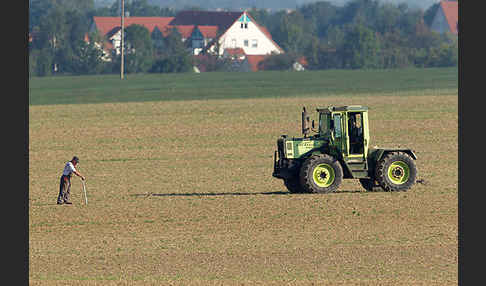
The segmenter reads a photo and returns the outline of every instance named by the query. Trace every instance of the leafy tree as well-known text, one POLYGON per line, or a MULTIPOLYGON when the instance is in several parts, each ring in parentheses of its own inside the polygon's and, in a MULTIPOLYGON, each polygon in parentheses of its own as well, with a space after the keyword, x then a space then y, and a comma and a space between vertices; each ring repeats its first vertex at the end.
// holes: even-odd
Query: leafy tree
MULTIPOLYGON (((44 50, 40 53, 46 54, 49 49, 49 61, 52 61, 52 66, 57 73, 64 72, 71 72, 70 66, 73 56, 73 51, 78 43, 83 40, 85 34, 88 28, 86 24, 88 14, 94 7, 94 0, 81 0, 77 1, 71 0, 60 1, 52 0, 31 0, 30 15, 33 21, 32 26, 32 30, 34 33, 34 40, 32 45, 32 49, 44 50)), ((46 69, 50 64, 46 64, 47 60, 39 57, 33 57, 42 62, 37 64, 38 68, 46 69)), ((40 71, 40 74, 46 74, 46 71, 40 71)))
POLYGON ((84 14, 76 10, 66 11, 65 16, 66 19, 65 23, 67 30, 67 39, 69 43, 75 44, 78 40, 83 40, 85 36, 88 31, 89 26, 87 24, 89 21, 86 14, 84 14))
POLYGON ((428 49, 427 54, 425 61, 425 66, 430 67, 439 67, 456 66, 458 63, 458 51, 456 43, 447 44, 449 43, 443 43, 437 47, 432 47, 428 49))
POLYGON ((335 47, 325 42, 314 39, 311 44, 306 51, 305 55, 310 69, 329 69, 333 68, 337 69, 342 67, 341 59, 335 47))
POLYGON ((394 5, 389 3, 385 3, 377 12, 377 16, 374 20, 374 25, 376 30, 382 34, 387 33, 393 32, 397 32, 397 28, 399 24, 402 13, 399 8, 394 5))
POLYGON ((270 12, 265 9, 259 9, 253 8, 247 12, 256 20, 256 22, 260 25, 265 27, 271 34, 274 39, 278 42, 280 42, 279 36, 278 34, 280 30, 281 20, 284 15, 288 13, 284 12, 286 11, 270 12))
POLYGON ((30 65, 29 71, 31 76, 35 75, 36 76, 48 76, 52 74, 53 70, 54 60, 53 62, 54 56, 51 50, 47 48, 42 48, 44 49, 39 49, 31 51, 32 56, 31 58, 29 54, 29 60, 34 61, 30 65))
POLYGON ((403 68, 411 66, 412 64, 409 58, 408 53, 404 50, 406 49, 396 46, 394 46, 387 49, 383 49, 382 52, 382 60, 383 68, 403 68))
POLYGON ((341 50, 341 54, 344 68, 358 69, 361 68, 380 68, 379 58, 380 48, 380 43, 378 38, 372 30, 361 25, 353 25, 349 27, 345 37, 343 46, 341 50))
POLYGON ((40 32, 39 37, 37 40, 38 48, 48 48, 54 51, 60 46, 60 41, 62 41, 67 33, 67 28, 65 24, 65 13, 62 9, 58 7, 54 7, 48 11, 44 21, 39 24, 39 28, 40 32))
POLYGON ((298 10, 310 24, 312 28, 309 30, 315 32, 311 34, 318 37, 322 38, 326 36, 326 32, 329 26, 336 20, 338 8, 329 2, 322 1, 324 2, 318 2, 302 6, 298 10))
POLYGON ((75 69, 73 66, 75 58, 75 54, 78 49, 85 44, 84 38, 88 31, 85 15, 75 10, 71 10, 64 12, 64 20, 65 34, 63 35, 58 47, 55 52, 55 61, 58 68, 57 73, 76 73, 75 69))
MULTIPOLYGON (((150 5, 147 0, 134 0, 130 1, 126 0, 124 4, 124 8, 125 12, 129 12, 130 16, 158 16, 162 17, 175 16, 175 10, 168 8, 164 8, 159 5, 150 5)), ((96 10, 96 15, 101 16, 120 16, 121 12, 121 0, 117 0, 109 7, 101 7, 96 10)))
POLYGON ((310 28, 308 23, 300 12, 296 11, 288 14, 283 15, 280 20, 280 24, 278 28, 275 32, 275 39, 286 52, 290 52, 297 53, 301 52, 308 43, 310 41, 312 32, 306 33, 310 28))
POLYGON ((100 73, 104 70, 106 63, 102 60, 103 52, 99 48, 95 46, 94 42, 87 43, 81 40, 76 46, 73 57, 71 66, 72 68, 72 72, 78 74, 96 74, 100 73))
POLYGON ((182 36, 178 30, 174 26, 170 31, 164 39, 165 51, 165 53, 168 57, 168 55, 175 54, 181 51, 186 49, 186 48, 182 40, 182 36))
POLYGON ((413 34, 409 34, 407 40, 407 46, 417 48, 426 48, 440 45, 441 42, 445 40, 441 36, 441 35, 436 32, 432 31, 427 27, 422 24, 418 23, 416 26, 415 32, 413 34))
POLYGON ((333 25, 332 25, 330 26, 329 26, 326 32, 326 37, 323 38, 322 42, 326 44, 329 48, 340 49, 343 45, 346 33, 345 27, 333 25))
POLYGON ((59 66, 59 59, 63 45, 68 34, 68 28, 65 24, 65 11, 59 6, 55 6, 49 9, 45 17, 47 18, 39 24, 39 30, 34 41, 34 48, 42 50, 42 54, 48 55, 47 59, 37 58, 41 62, 36 65, 42 70, 37 71, 39 75, 47 75, 52 73, 45 70, 50 66, 53 70, 57 70, 59 66))
POLYGON ((39 26, 48 18, 48 16, 52 9, 56 9, 60 10, 64 12, 69 11, 76 11, 82 14, 86 14, 94 10, 94 0, 29 0, 29 30, 31 31, 34 27, 39 26))
MULTIPOLYGON (((415 33, 417 25, 418 24, 423 21, 423 12, 419 10, 416 10, 410 11, 407 9, 405 9, 400 19, 400 21, 397 26, 400 30, 402 34, 406 35, 410 35, 414 33, 415 33)), ((400 4, 399 9, 403 6, 406 7, 406 4, 400 4)))
POLYGON ((130 15, 147 16, 158 16, 159 14, 159 9, 157 5, 156 7, 158 8, 154 9, 155 7, 148 4, 147 0, 136 0, 134 1, 130 1, 126 7, 125 6, 125 11, 129 11, 130 15))
POLYGON ((320 53, 319 55, 320 49, 320 42, 318 38, 317 37, 313 37, 304 51, 304 53, 308 62, 309 67, 315 69, 319 69, 320 65, 320 53))
POLYGON ((155 73, 171 73, 188 72, 190 71, 192 66, 190 61, 186 61, 186 58, 166 57, 165 58, 161 58, 155 61, 150 70, 150 72, 155 73))
POLYGON ((295 62, 298 57, 296 54, 292 53, 285 53, 281 54, 273 54, 264 59, 263 61, 259 63, 259 69, 266 70, 289 70, 291 69, 294 62, 295 62))
POLYGON ((374 18, 376 20, 379 9, 379 2, 376 0, 354 0, 347 3, 343 8, 339 10, 339 16, 337 22, 341 24, 350 24, 361 25, 370 27, 374 26, 374 18))
POLYGON ((233 71, 236 69, 234 68, 239 68, 239 65, 232 62, 230 58, 222 57, 220 57, 215 54, 208 53, 206 54, 200 56, 202 57, 198 57, 194 59, 194 65, 197 66, 203 66, 205 70, 205 71, 209 72, 218 71, 233 71))
POLYGON ((164 49, 164 41, 165 43, 164 37, 161 31, 156 27, 155 27, 151 34, 151 38, 153 45, 153 49, 156 57, 162 54, 164 49))
POLYGON ((164 38, 163 45, 163 49, 158 57, 150 69, 150 72, 159 73, 184 72, 189 72, 192 68, 192 57, 188 51, 186 47, 182 41, 182 37, 176 28, 173 28, 168 35, 164 38))
POLYGON ((29 53, 28 63, 29 67, 29 77, 33 76, 37 76, 37 60, 39 56, 39 50, 30 50, 29 53))
POLYGON ((127 73, 140 73, 147 72, 150 68, 152 64, 153 56, 153 47, 151 38, 149 32, 147 28, 141 25, 134 24, 125 28, 125 58, 124 68, 127 73))

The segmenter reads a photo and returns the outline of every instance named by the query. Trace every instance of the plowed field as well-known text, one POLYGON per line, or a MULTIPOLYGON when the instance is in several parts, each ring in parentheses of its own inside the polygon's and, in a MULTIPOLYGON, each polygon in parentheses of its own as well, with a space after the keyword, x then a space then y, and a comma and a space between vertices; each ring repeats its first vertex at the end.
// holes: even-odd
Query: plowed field
POLYGON ((259 285, 357 284, 370 285, 458 285, 458 102, 457 89, 394 93, 327 96, 219 100, 159 101, 87 104, 43 105, 29 107, 29 280, 32 285, 238 285, 244 284, 259 285), (369 107, 371 144, 386 147, 399 146, 415 149, 420 178, 426 183, 415 185, 410 191, 401 193, 367 192, 356 181, 346 179, 337 192, 330 194, 289 194, 281 181, 271 177, 276 139, 282 134, 300 136, 300 113, 304 104, 311 113, 319 106, 361 104, 369 107), (80 158, 79 170, 87 177, 88 206, 84 203, 81 180, 74 176, 71 194, 73 205, 56 205, 60 176, 64 165, 74 154, 80 158))

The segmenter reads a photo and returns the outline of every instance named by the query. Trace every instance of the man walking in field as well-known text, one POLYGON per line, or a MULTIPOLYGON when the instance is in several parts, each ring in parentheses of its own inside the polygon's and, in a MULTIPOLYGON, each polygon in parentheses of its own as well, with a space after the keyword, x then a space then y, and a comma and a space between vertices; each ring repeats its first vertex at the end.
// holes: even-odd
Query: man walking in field
POLYGON ((85 180, 85 177, 75 169, 76 166, 79 162, 79 158, 76 156, 74 156, 71 161, 68 161, 65 166, 62 175, 60 179, 60 189, 59 194, 57 200, 57 204, 61 205, 62 204, 72 204, 69 199, 70 197, 71 178, 73 173, 80 177, 81 177, 82 180, 85 180))

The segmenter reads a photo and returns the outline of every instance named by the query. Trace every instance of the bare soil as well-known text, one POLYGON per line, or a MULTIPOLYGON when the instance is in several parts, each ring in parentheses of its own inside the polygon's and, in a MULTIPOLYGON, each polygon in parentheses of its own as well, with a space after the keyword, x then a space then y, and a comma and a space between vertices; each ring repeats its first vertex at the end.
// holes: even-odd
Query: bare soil
POLYGON ((371 95, 353 96, 259 99, 148 102, 31 106, 29 112, 29 279, 32 285, 302 285, 320 284, 333 285, 458 285, 458 99, 456 90, 452 92, 375 96, 371 95), (289 194, 281 181, 271 176, 276 139, 282 134, 300 136, 300 113, 304 104, 311 113, 319 106, 361 104, 369 106, 371 144, 385 147, 398 146, 415 149, 420 179, 424 180, 405 193, 367 192, 355 180, 345 180, 337 192, 330 194, 289 194), (84 202, 81 181, 73 176, 72 197, 73 205, 55 205, 63 165, 74 155, 80 158, 79 170, 87 177, 88 206, 84 202))

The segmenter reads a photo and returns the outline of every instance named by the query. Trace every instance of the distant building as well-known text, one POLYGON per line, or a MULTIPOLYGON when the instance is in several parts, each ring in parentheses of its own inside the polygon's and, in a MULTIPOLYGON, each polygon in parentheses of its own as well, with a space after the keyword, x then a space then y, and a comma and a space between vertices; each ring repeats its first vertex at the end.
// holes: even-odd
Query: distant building
MULTIPOLYGON (((104 50, 108 55, 113 50, 117 55, 120 54, 121 36, 121 24, 120 17, 101 17, 93 16, 93 22, 89 30, 90 33, 97 32, 102 37, 104 50)), ((151 34, 154 32, 161 32, 165 37, 170 29, 169 24, 173 19, 173 17, 124 17, 124 26, 125 28, 133 24, 141 25, 147 28, 151 34)))
POLYGON ((194 25, 199 27, 208 26, 217 26, 218 36, 207 43, 201 50, 193 52, 196 54, 199 52, 213 52, 219 55, 223 55, 225 49, 230 48, 242 48, 246 55, 265 55, 273 53, 282 53, 283 51, 278 44, 274 42, 271 35, 265 27, 259 25, 246 11, 242 12, 195 11, 181 11, 176 15, 174 20, 170 24, 175 26, 180 25, 194 25))
POLYGON ((448 32, 455 35, 458 35, 458 1, 441 1, 437 10, 436 14, 433 19, 431 25, 432 30, 442 34, 448 32))
MULTIPOLYGON (((181 34, 183 41, 188 41, 188 48, 193 55, 211 53, 220 56, 227 56, 243 62, 247 56, 257 56, 261 57, 272 54, 279 54, 284 52, 278 44, 274 42, 271 35, 265 27, 259 25, 246 11, 240 12, 210 11, 181 11, 174 17, 125 17, 124 22, 125 27, 135 24, 143 25, 149 30, 150 34, 159 33, 165 38, 174 28, 181 34)), ((113 49, 116 54, 120 54, 121 30, 120 17, 99 17, 95 16, 89 32, 97 32, 104 40, 103 46, 106 53, 113 49)), ((251 70, 255 70, 254 63, 252 66, 251 70)))

